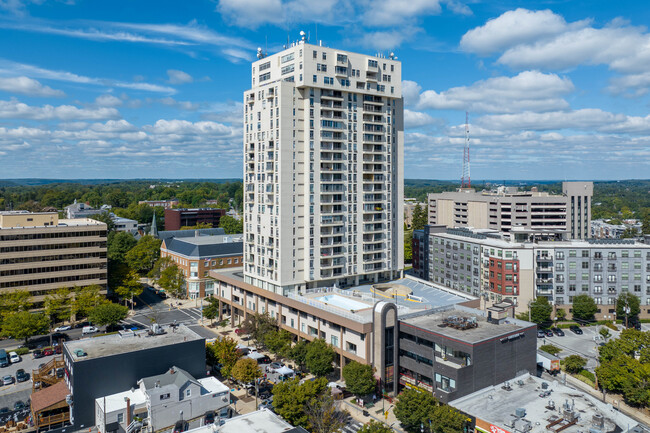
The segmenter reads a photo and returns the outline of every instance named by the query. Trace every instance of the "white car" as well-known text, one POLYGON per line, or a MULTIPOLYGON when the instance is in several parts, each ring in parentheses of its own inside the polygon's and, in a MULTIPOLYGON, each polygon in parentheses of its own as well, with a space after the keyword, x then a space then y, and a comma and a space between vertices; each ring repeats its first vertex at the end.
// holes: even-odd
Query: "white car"
POLYGON ((82 335, 92 334, 95 333, 99 332, 99 330, 97 327, 93 326, 84 326, 82 330, 82 335))
POLYGON ((54 332, 60 332, 67 331, 71 329, 71 326, 69 325, 62 325, 64 326, 60 326, 54 329, 54 332))
POLYGON ((11 364, 17 363, 21 361, 21 357, 15 352, 10 352, 9 355, 10 360, 11 364))

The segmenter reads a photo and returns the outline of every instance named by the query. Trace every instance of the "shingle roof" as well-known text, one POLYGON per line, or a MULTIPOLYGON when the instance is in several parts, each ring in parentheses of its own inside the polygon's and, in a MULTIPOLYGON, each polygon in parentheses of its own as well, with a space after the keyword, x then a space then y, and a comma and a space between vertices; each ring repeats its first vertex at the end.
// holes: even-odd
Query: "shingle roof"
POLYGON ((197 233, 202 236, 205 235, 224 235, 226 231, 222 228, 206 228, 208 229, 186 230, 178 230, 162 231, 158 232, 158 238, 163 240, 173 238, 194 237, 197 233))
POLYGON ((168 251, 188 257, 195 257, 199 258, 210 257, 230 257, 244 254, 243 253, 243 242, 201 243, 197 244, 186 241, 182 239, 171 238, 164 241, 164 245, 168 251))
POLYGON ((63 380, 53 385, 35 392, 31 396, 31 405, 34 412, 40 411, 48 407, 65 400, 67 395, 71 393, 63 380))
POLYGON ((146 389, 153 389, 157 384, 161 387, 172 385, 174 385, 179 389, 189 381, 201 387, 201 384, 192 376, 184 370, 175 366, 163 374, 144 378, 141 380, 146 389))

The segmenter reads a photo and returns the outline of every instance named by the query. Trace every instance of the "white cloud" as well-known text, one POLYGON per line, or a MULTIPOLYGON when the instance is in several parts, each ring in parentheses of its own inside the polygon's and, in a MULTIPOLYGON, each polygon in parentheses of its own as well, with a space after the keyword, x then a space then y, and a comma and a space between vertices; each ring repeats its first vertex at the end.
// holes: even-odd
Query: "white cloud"
POLYGON ((95 100, 95 105, 102 107, 115 107, 120 106, 124 103, 121 99, 109 94, 99 95, 95 100))
POLYGON ((422 29, 415 27, 407 27, 409 28, 371 32, 365 32, 360 41, 361 45, 380 50, 386 50, 398 47, 406 40, 411 39, 416 34, 422 31, 422 29))
POLYGON ((12 93, 24 94, 29 96, 48 97, 60 97, 65 96, 64 92, 60 90, 56 90, 42 84, 36 80, 25 76, 21 76, 19 77, 0 77, 0 90, 12 93))
POLYGON ((7 101, 0 101, 0 118, 9 119, 48 120, 88 120, 111 119, 119 118, 120 114, 116 109, 103 107, 99 108, 80 108, 69 105, 51 106, 53 105, 34 106, 30 106, 14 99, 7 101))
POLYGON ((405 108, 404 113, 404 125, 405 129, 409 129, 432 124, 436 121, 429 115, 425 113, 421 112, 413 111, 405 108))
POLYGON ((152 126, 148 126, 144 128, 147 132, 158 135, 164 134, 173 136, 198 135, 196 134, 216 136, 228 136, 232 134, 232 129, 226 125, 210 121, 206 121, 192 122, 184 120, 164 120, 160 119, 152 126))
POLYGON ((192 76, 185 72, 180 70, 170 69, 166 71, 169 78, 168 81, 171 84, 182 84, 194 82, 192 76))
POLYGON ((363 17, 365 24, 376 26, 378 25, 391 26, 404 24, 405 21, 418 16, 437 14, 441 12, 440 0, 374 0, 366 5, 366 11, 363 17))
POLYGON ((477 82, 469 86, 455 87, 439 93, 432 90, 428 90, 415 97, 415 92, 420 87, 415 83, 409 82, 407 86, 408 94, 407 101, 412 103, 416 100, 415 106, 420 109, 463 110, 474 112, 509 113, 515 113, 523 111, 550 111, 569 108, 569 104, 559 96, 573 91, 574 87, 570 79, 553 74, 546 74, 536 71, 525 71, 513 77, 497 77, 477 82))
POLYGON ((240 27, 251 27, 255 28, 265 23, 278 25, 288 23, 311 22, 323 22, 336 25, 340 25, 349 20, 353 9, 348 2, 340 0, 291 0, 287 1, 277 0, 219 0, 217 10, 227 21, 240 27))

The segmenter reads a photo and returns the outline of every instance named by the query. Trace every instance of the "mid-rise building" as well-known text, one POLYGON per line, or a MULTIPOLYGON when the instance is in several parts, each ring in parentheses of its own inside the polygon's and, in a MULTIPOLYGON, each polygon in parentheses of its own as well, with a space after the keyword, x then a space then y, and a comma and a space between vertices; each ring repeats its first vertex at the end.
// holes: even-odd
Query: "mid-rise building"
POLYGON ((164 239, 161 245, 161 257, 170 257, 177 265, 185 277, 187 294, 192 299, 201 298, 214 295, 214 286, 213 279, 208 274, 211 269, 232 268, 242 267, 243 255, 243 235, 239 235, 221 235, 186 237, 177 237, 164 239))
POLYGON ((547 297, 556 308, 564 308, 570 317, 571 304, 575 295, 586 294, 594 298, 599 307, 597 318, 614 318, 616 298, 622 293, 631 293, 639 297, 642 305, 641 314, 643 318, 650 316, 650 245, 625 239, 609 240, 517 242, 509 240, 502 234, 486 230, 450 229, 440 226, 429 226, 426 231, 415 231, 413 245, 419 249, 413 251, 413 256, 424 257, 414 261, 414 272, 420 277, 449 288, 466 292, 493 302, 512 301, 520 312, 528 310, 528 302, 540 296, 547 297))
POLYGON ((73 204, 65 207, 64 210, 67 219, 85 218, 105 212, 110 212, 112 206, 108 205, 103 205, 99 208, 95 208, 86 203, 78 202, 75 200, 73 204))
POLYGON ((101 222, 89 219, 59 219, 56 212, 33 213, 25 211, 0 212, 0 293, 16 290, 28 290, 32 296, 33 308, 42 308, 45 297, 51 292, 63 287, 71 288, 98 285, 105 288, 107 283, 107 225, 101 222))
POLYGON ((244 274, 247 283, 281 294, 288 294, 302 289, 326 286, 349 286, 362 282, 393 278, 403 271, 403 102, 401 92, 401 63, 394 59, 364 55, 307 43, 304 39, 269 57, 260 54, 260 59, 252 64, 251 89, 244 93, 244 274))
POLYGON ((566 239, 587 239, 590 235, 591 207, 591 198, 593 194, 593 182, 563 182, 563 195, 554 195, 538 191, 534 188, 530 191, 520 191, 515 187, 500 187, 495 190, 478 192, 473 189, 460 189, 455 192, 448 192, 429 194, 429 225, 444 225, 452 228, 467 227, 517 233, 520 240, 529 237, 554 237, 566 239))
POLYGON ((165 208, 164 219, 165 217, 165 230, 168 231, 179 230, 183 227, 191 227, 201 223, 202 224, 208 224, 215 228, 219 226, 221 217, 225 215, 226 211, 224 209, 208 208, 186 209, 185 208, 177 209, 165 208))

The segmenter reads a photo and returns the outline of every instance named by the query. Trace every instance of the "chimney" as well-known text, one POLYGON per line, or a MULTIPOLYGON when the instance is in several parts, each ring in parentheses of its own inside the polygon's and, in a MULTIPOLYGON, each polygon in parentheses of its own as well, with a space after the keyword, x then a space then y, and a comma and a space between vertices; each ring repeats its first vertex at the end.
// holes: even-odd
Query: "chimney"
POLYGON ((126 418, 125 431, 131 423, 131 418, 130 403, 130 399, 127 397, 125 397, 126 407, 126 418))
POLYGON ((171 367, 169 371, 170 374, 175 374, 175 370, 174 367, 171 367))

